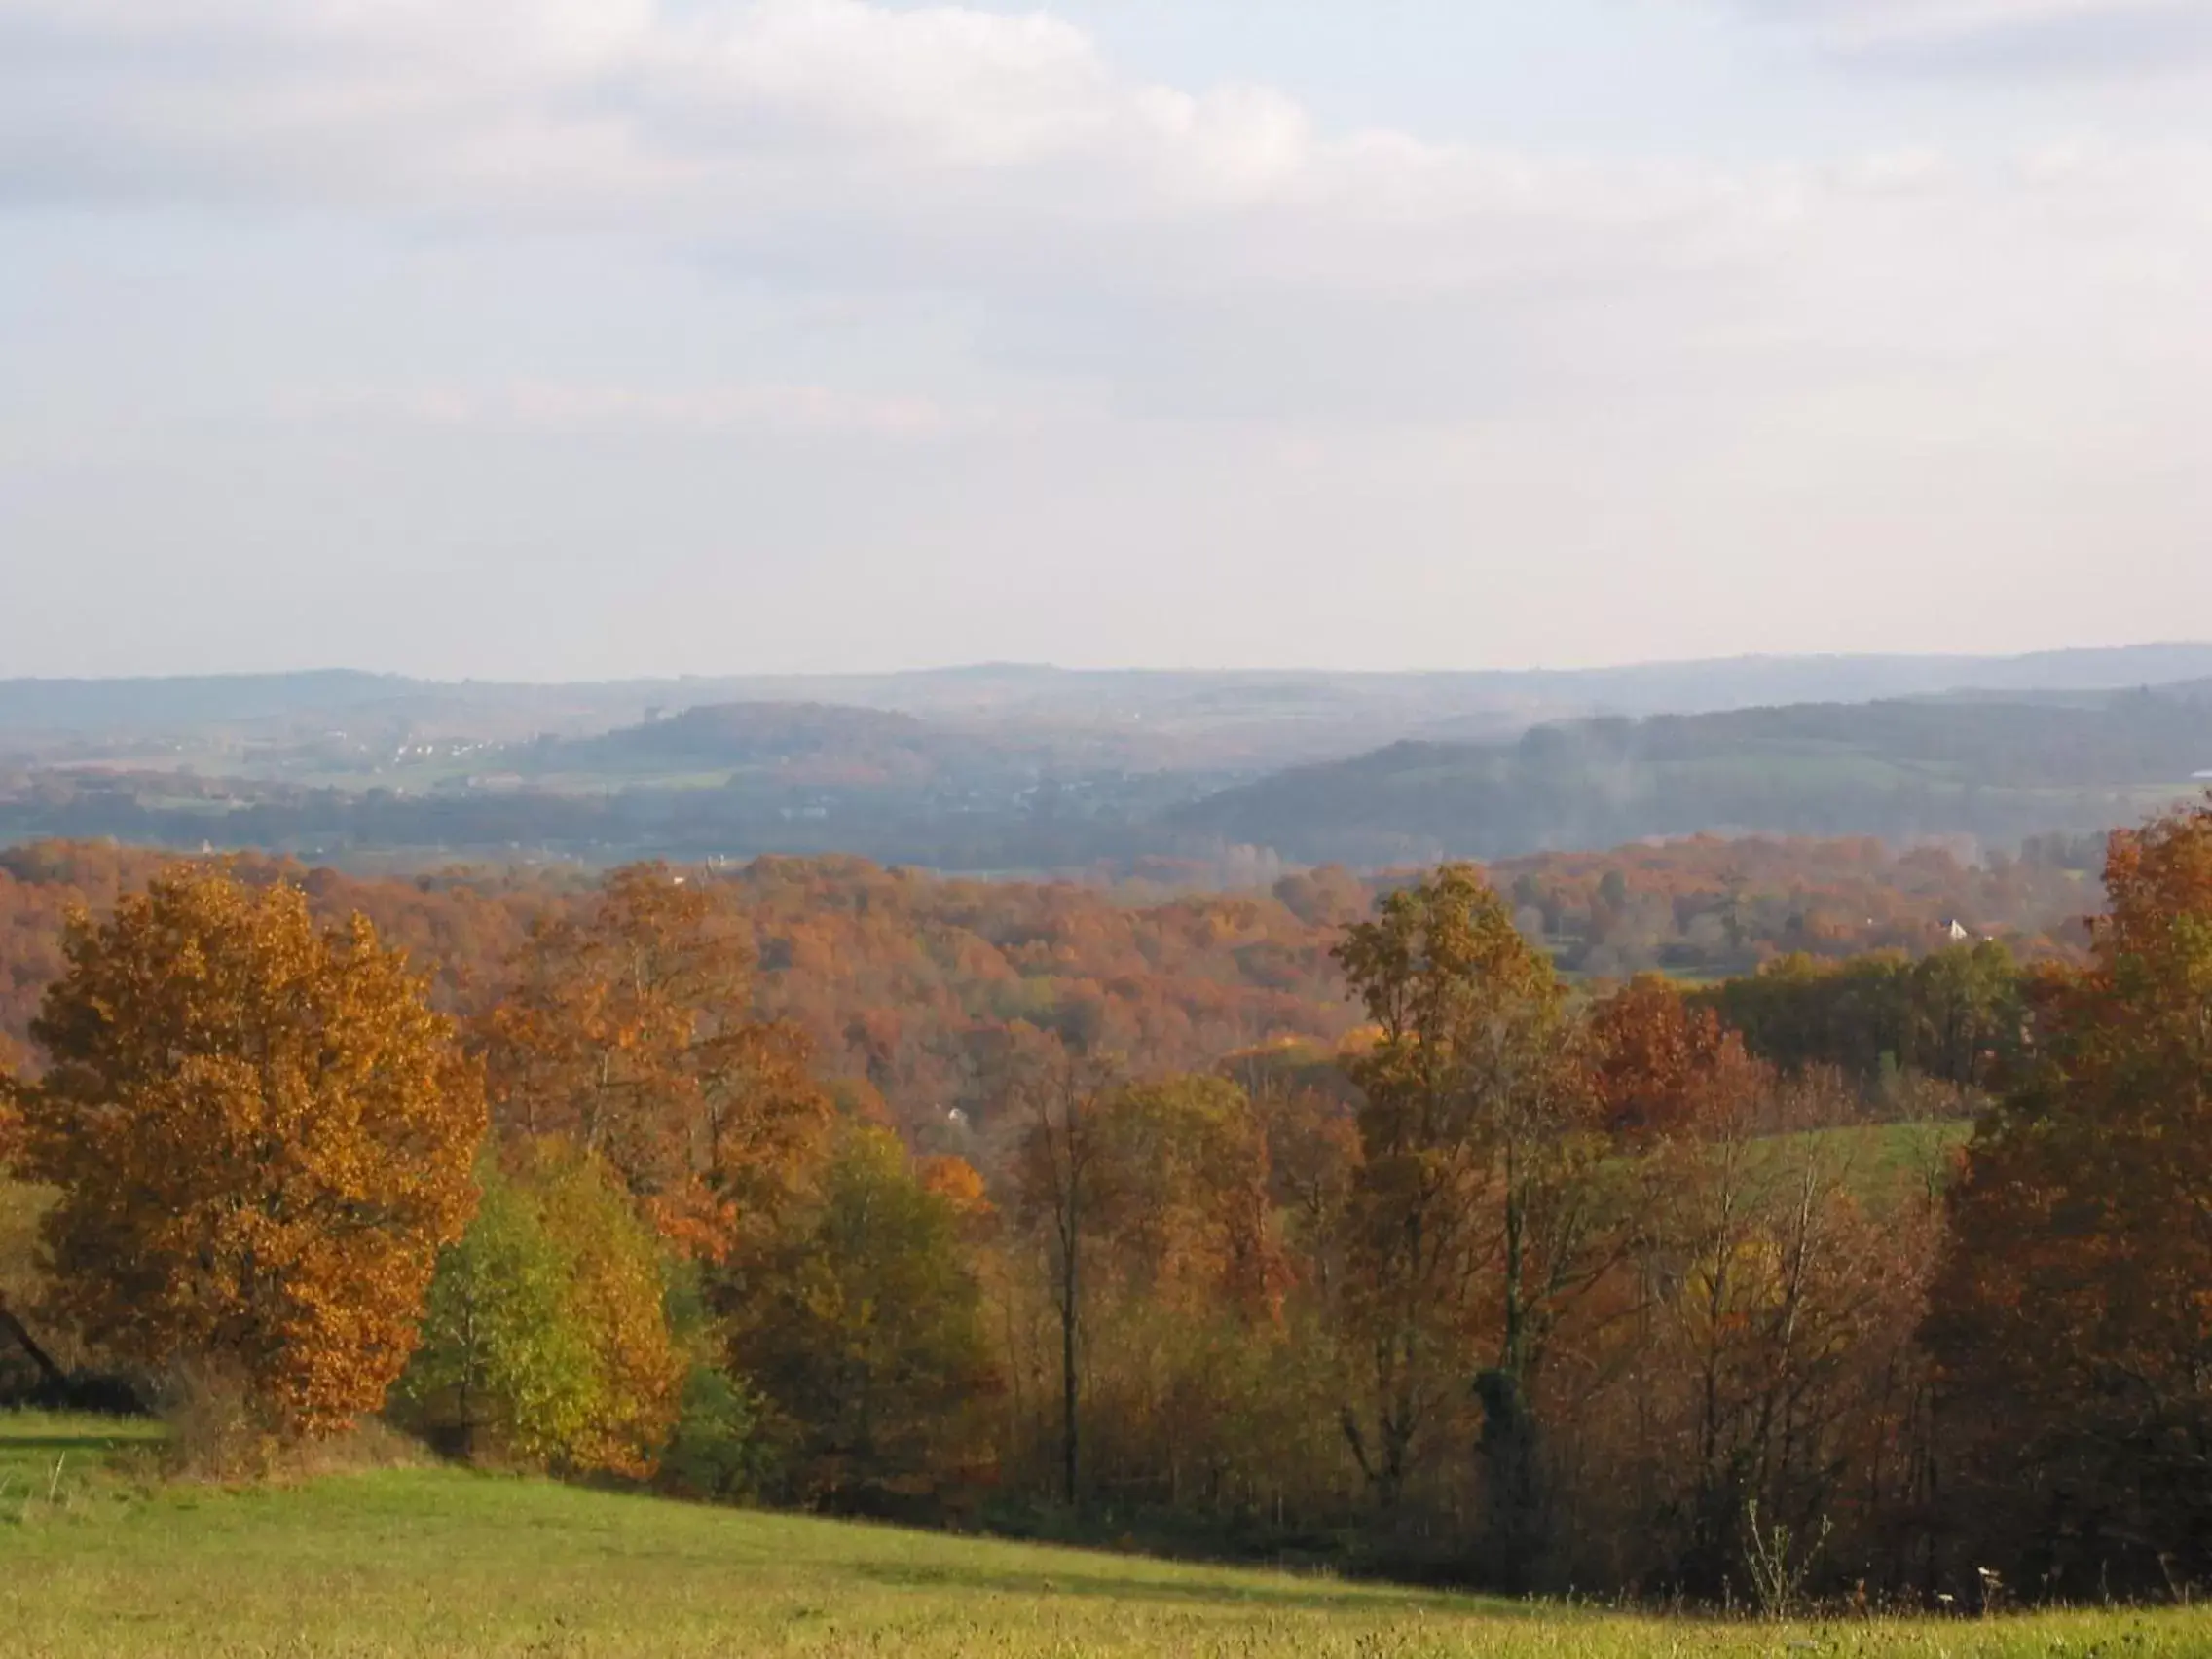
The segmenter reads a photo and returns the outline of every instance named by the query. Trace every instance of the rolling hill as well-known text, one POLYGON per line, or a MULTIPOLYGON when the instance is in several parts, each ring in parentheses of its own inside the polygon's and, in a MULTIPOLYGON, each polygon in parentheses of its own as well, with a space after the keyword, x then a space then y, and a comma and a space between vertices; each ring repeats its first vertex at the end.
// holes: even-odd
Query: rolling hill
POLYGON ((516 763, 530 773, 572 773, 596 778, 726 772, 741 774, 766 771, 791 786, 872 780, 925 782, 944 765, 972 756, 980 746, 960 734, 940 731, 906 714, 830 704, 766 702, 701 705, 592 738, 541 742, 509 752, 516 763))
MULTIPOLYGON (((640 709, 610 726, 586 721, 572 687, 561 727, 522 741, 429 739, 417 729, 372 734, 393 701, 358 704, 346 725, 295 745, 231 735, 202 754, 180 746, 63 753, 0 766, 0 840, 108 836, 142 844, 257 847, 318 858, 542 856, 611 865, 632 858, 841 852, 943 869, 1046 871, 1265 850, 1290 861, 1390 867, 1453 855, 1493 858, 1705 832, 1972 839, 2004 848, 2037 833, 2100 831, 2171 802, 2212 767, 2212 677, 2147 689, 2104 690, 2082 682, 2131 666, 2188 667, 2194 646, 2035 661, 2048 683, 1862 703, 1829 701, 1538 722, 1495 700, 1543 677, 1088 675, 1015 669, 882 679, 949 699, 929 710, 769 696, 640 709)), ((1872 669, 1784 661, 1582 676, 1577 696, 1664 673, 1673 695, 1872 669)), ((262 709, 261 692, 228 683, 179 695, 180 711, 262 709)), ((1930 680, 1955 671, 1944 660, 1899 659, 1930 680)), ((332 696, 389 690, 338 676, 332 696)))
POLYGON ((1375 865, 1455 856, 1498 857, 1543 849, 1596 847, 1704 831, 1879 835, 1896 839, 1967 835, 2002 844, 2040 832, 2108 829, 2189 793, 2212 766, 2212 686, 2195 681, 2155 691, 2013 698, 1983 696, 1850 705, 1826 704, 1542 725, 1506 744, 1400 743, 1346 761, 1293 769, 1170 812, 1178 830, 1271 846, 1290 859, 1375 865))
POLYGON ((341 726, 357 735, 414 733, 511 741, 543 732, 574 737, 608 732, 659 711, 735 703, 835 704, 989 726, 1015 721, 1068 727, 1141 723, 1185 737, 1228 734, 1260 764, 1341 756, 1401 736, 1492 737, 1499 726, 1606 714, 1634 717, 1812 702, 1854 702, 1978 689, 1997 692, 2108 690, 2212 676, 2212 643, 2046 651, 2018 656, 1915 655, 1764 656, 1587 668, 1421 672, 1067 670, 1013 663, 886 674, 742 675, 555 683, 438 681, 350 671, 102 679, 0 679, 0 751, 61 741, 113 743, 248 732, 265 739, 341 726))

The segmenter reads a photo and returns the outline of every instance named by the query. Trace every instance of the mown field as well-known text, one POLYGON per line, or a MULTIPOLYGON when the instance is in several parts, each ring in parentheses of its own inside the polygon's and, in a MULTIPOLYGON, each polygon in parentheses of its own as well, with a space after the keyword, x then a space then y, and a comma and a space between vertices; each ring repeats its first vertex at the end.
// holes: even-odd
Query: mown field
POLYGON ((1661 1655, 2102 1656, 2113 1659, 2212 1652, 2212 1616, 2188 1612, 2103 1612, 1985 1621, 1821 1621, 1786 1626, 1639 1619, 1561 1604, 1524 1604, 722 1510, 437 1468, 395 1468, 240 1491, 153 1481, 150 1431, 81 1419, 0 1418, 0 1654, 32 1656, 588 1655, 978 1655, 1019 1659, 1087 1655, 1289 1656, 1654 1659, 1661 1655))
POLYGON ((1955 1157, 1971 1141, 1974 1125, 1971 1121, 1950 1120, 1849 1126, 1812 1131, 1807 1135, 1784 1137, 1779 1145, 1813 1143, 1840 1163, 1852 1190, 1862 1201, 1879 1208, 1939 1189, 1948 1181, 1955 1157))

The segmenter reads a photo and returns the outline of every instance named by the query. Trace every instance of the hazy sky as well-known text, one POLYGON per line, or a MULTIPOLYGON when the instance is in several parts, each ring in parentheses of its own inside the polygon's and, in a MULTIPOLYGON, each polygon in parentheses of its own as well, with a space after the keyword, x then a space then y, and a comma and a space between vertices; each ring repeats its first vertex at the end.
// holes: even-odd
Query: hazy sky
POLYGON ((797 0, 0 0, 0 676, 357 666, 483 678, 884 668, 1002 659, 1090 665, 1502 667, 1765 651, 2011 648, 2212 636, 2212 0, 1060 0, 1043 7, 797 0))

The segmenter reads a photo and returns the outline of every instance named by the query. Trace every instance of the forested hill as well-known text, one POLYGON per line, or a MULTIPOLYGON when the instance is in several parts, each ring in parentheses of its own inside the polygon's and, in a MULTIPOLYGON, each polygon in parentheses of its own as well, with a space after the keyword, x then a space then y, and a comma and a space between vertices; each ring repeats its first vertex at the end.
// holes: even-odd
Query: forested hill
POLYGON ((638 720, 649 710, 733 702, 830 703, 941 718, 1164 722, 1182 730, 1290 721, 1331 732, 1394 724, 1401 733, 1496 716, 1562 719, 1602 712, 1635 716, 1804 702, 1936 695, 1973 687, 1995 692, 2107 689, 2212 676, 2212 643, 2180 643, 1997 656, 1759 656, 1577 669, 1360 673, 1067 670, 1008 664, 916 672, 804 676, 754 674, 563 683, 433 681, 346 670, 110 679, 0 679, 0 738, 137 736, 175 739, 211 727, 419 729, 509 740, 544 732, 588 736, 638 720))
POLYGON ((422 692, 421 682, 343 669, 287 674, 158 677, 92 680, 0 679, 0 732, 102 732, 115 729, 171 731, 211 723, 250 722, 291 718, 332 717, 422 692))
POLYGON ((2005 844, 2035 834, 2126 824, 2198 787, 2197 775, 2212 770, 2212 682, 2195 682, 2148 691, 1796 706, 1640 719, 1597 719, 1537 727, 1514 742, 1493 744, 1401 743, 1349 760, 1294 769, 1178 809, 1170 820, 1183 831, 1267 845, 1291 859, 1378 865, 1454 855, 1495 857, 1553 847, 1593 847, 1711 830, 1787 834, 1971 835, 2005 844))
MULTIPOLYGON (((1862 703, 1824 701, 1630 718, 1552 705, 1477 705, 1454 677, 1264 683, 1250 677, 1124 677, 1130 698, 989 689, 1061 685, 1041 670, 959 682, 988 706, 922 711, 801 695, 640 706, 616 722, 617 703, 653 697, 648 687, 467 689, 370 703, 301 725, 245 719, 266 691, 254 682, 175 682, 180 737, 136 730, 43 738, 7 736, 8 686, 0 683, 0 841, 108 838, 147 846, 248 848, 355 866, 551 860, 606 867, 642 858, 742 861, 763 855, 857 854, 879 862, 972 873, 1132 872, 1166 858, 1210 880, 1244 886, 1286 862, 1392 868, 1457 855, 1493 859, 1696 833, 1973 838, 2006 850, 2036 834, 2105 831, 2171 804, 2212 766, 2212 679, 2197 677, 2148 690, 2097 690, 2052 668, 2045 685, 1862 703)), ((337 676, 331 695, 377 693, 382 682, 337 676)))
POLYGON ((700 706, 593 738, 542 742, 515 753, 514 763, 525 770, 571 770, 610 775, 690 767, 719 769, 800 764, 819 769, 825 779, 933 772, 947 754, 962 756, 981 746, 961 734, 940 731, 905 714, 820 703, 739 703, 700 706))

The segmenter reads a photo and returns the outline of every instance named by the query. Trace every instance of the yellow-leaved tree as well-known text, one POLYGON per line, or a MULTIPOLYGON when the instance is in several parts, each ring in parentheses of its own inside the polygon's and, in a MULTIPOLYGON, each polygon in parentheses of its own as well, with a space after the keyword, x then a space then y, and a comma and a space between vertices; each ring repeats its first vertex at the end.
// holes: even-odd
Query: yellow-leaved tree
POLYGON ((535 1464, 572 1474, 607 1472, 637 1478, 650 1476, 677 1419, 686 1358, 669 1329, 657 1236, 640 1216, 618 1177, 597 1157, 561 1140, 543 1139, 512 1147, 504 1160, 486 1160, 483 1204, 461 1241, 444 1252, 430 1288, 421 1346, 399 1385, 394 1404, 402 1420, 457 1454, 535 1464))
POLYGON ((48 1059, 41 1078, 10 1089, 21 1117, 23 1173, 59 1191, 43 1226, 54 1314, 123 1364, 155 1372, 193 1362, 234 1378, 258 1427, 287 1441, 328 1433, 378 1408, 414 1348, 424 1292, 440 1247, 458 1237, 476 1200, 471 1165, 487 1121, 479 1080, 400 954, 382 947, 366 919, 324 932, 295 887, 250 888, 221 870, 178 865, 99 923, 80 914, 69 925, 63 975, 49 990, 32 1033, 48 1059))

